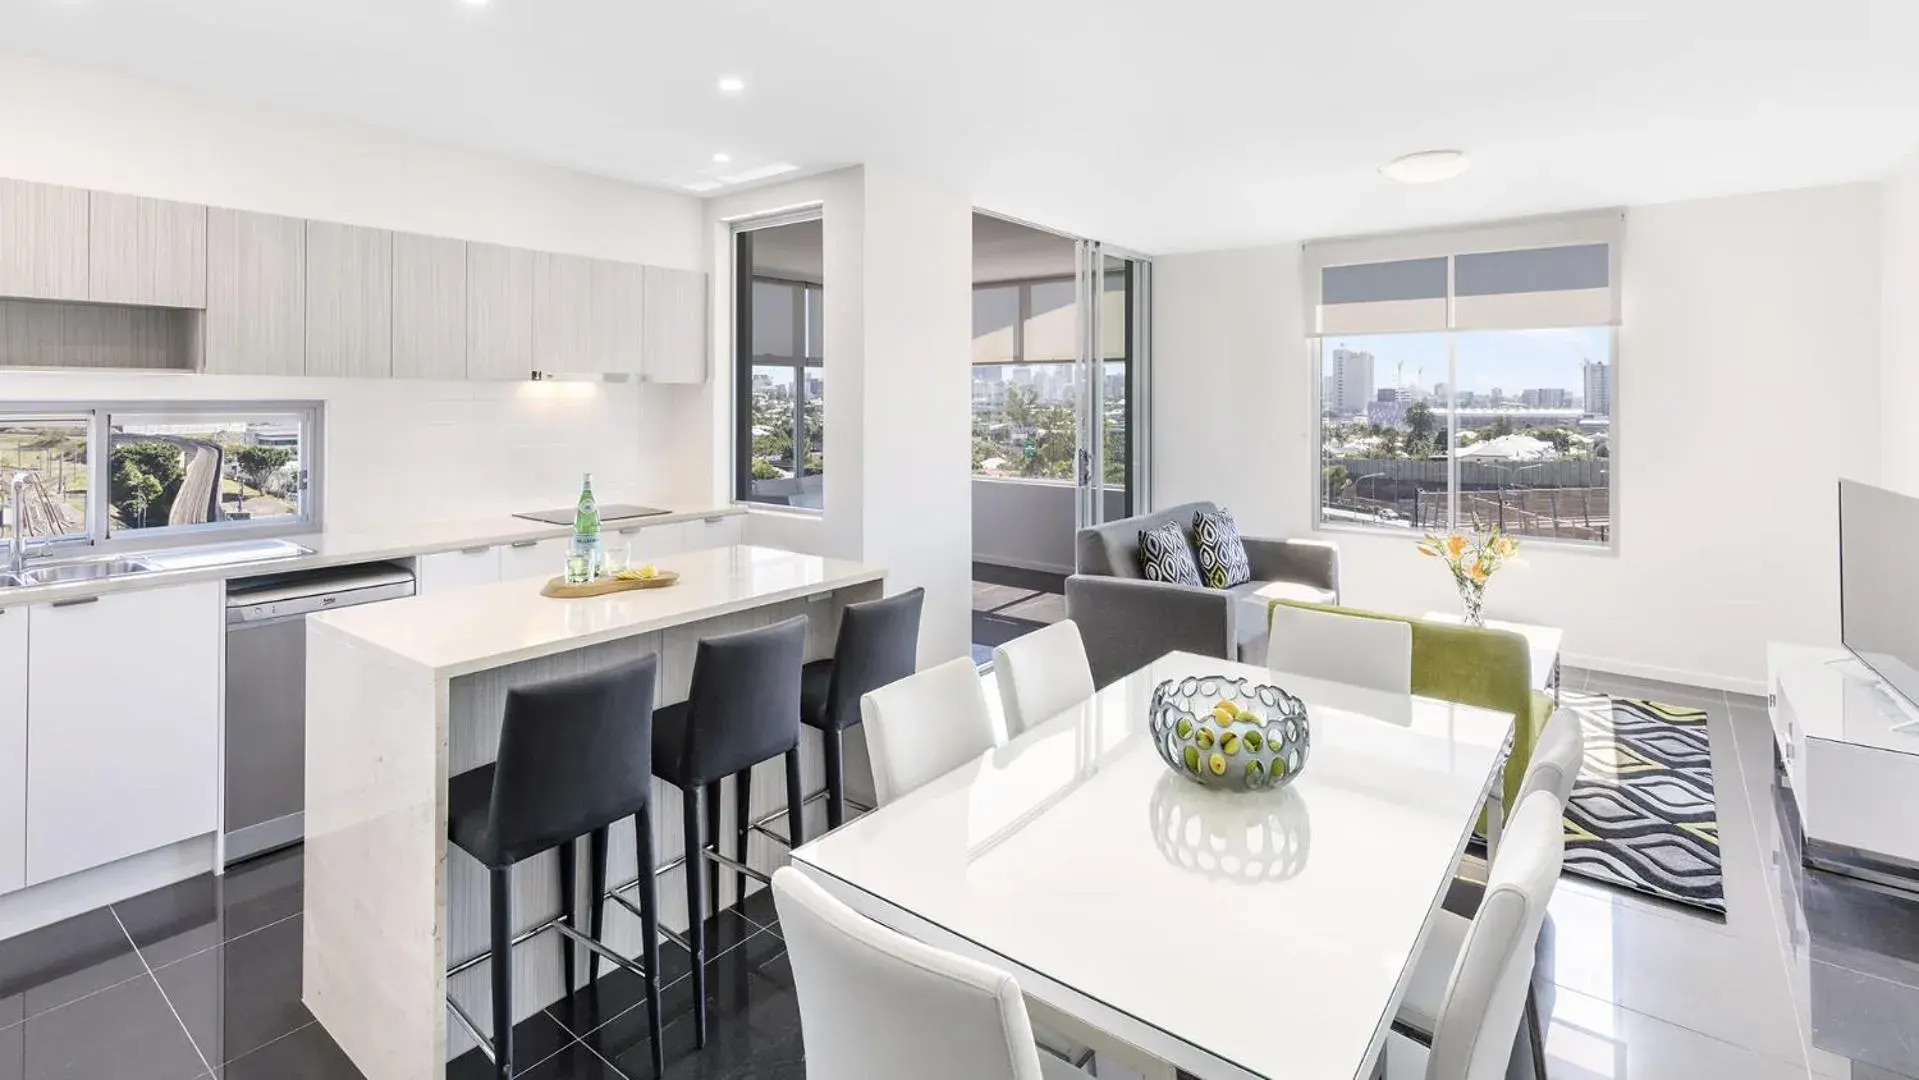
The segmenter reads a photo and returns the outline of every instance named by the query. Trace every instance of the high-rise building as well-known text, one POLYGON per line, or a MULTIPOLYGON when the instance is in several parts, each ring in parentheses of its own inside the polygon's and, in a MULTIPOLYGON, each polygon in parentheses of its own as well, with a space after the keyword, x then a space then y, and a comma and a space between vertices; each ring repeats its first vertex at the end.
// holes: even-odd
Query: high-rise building
POLYGON ((1333 411, 1336 407, 1336 385, 1334 375, 1322 375, 1322 410, 1333 411))
POLYGON ((1393 388, 1380 388, 1375 391, 1374 402, 1394 404, 1400 401, 1401 392, 1393 388))
POLYGON ((1601 361, 1582 361, 1582 370, 1584 396, 1583 407, 1585 414, 1592 416, 1610 416, 1612 411, 1610 365, 1601 361))
POLYGON ((1333 383, 1332 406, 1335 413, 1343 415, 1363 415, 1375 396, 1375 358, 1370 352, 1337 348, 1333 352, 1333 383))
POLYGON ((1490 393, 1490 401, 1492 406, 1498 407, 1504 404, 1505 398, 1503 389, 1499 387, 1493 387, 1490 393))
POLYGON ((1521 392, 1521 402, 1523 406, 1531 408, 1563 408, 1570 407, 1570 392, 1562 388, 1528 388, 1521 392))

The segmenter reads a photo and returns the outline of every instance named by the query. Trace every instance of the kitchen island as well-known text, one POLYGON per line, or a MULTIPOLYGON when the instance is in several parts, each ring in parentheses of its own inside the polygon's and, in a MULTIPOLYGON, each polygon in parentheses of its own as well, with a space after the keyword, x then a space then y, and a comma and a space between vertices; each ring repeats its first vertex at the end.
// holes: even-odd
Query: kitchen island
MULTIPOLYGON (((659 705, 685 700, 698 640, 805 614, 809 619, 807 659, 829 656, 843 607, 882 595, 884 571, 856 563, 747 545, 682 553, 661 563, 681 575, 677 585, 567 601, 541 597, 539 579, 509 581, 310 617, 308 637, 304 966, 303 1002, 370 1080, 427 1080, 472 1044, 444 1005, 449 993, 471 1017, 490 1017, 486 964, 475 965, 448 979, 447 970, 487 950, 486 885, 480 866, 448 847, 446 796, 449 777, 493 760, 507 689, 655 653, 660 655, 659 705)), ((563 996, 558 934, 546 934, 514 950, 515 1017, 523 1018, 563 996)), ((655 857, 671 869, 660 885, 662 925, 684 929, 679 798, 655 780, 655 857)), ((550 851, 515 868, 513 889, 516 930, 541 923, 561 908, 550 851)), ((627 956, 640 954, 638 921, 609 904, 604 941, 627 956)), ((785 804, 782 764, 775 759, 754 785, 755 817, 785 804)), ((630 829, 614 828, 609 881, 627 882, 637 874, 630 829)), ((809 791, 820 785, 823 766, 816 737, 803 740, 803 769, 809 791)), ((867 782, 862 745, 849 741, 849 786, 857 797, 867 782)), ((747 861, 768 871, 784 853, 756 836, 747 861)))

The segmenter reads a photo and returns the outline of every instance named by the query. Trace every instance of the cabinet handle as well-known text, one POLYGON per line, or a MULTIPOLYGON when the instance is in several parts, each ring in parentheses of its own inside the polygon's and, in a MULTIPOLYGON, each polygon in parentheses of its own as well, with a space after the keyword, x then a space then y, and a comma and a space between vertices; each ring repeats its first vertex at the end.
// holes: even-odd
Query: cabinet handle
POLYGON ((491 550, 490 546, 485 545, 477 546, 460 549, 460 554, 471 555, 483 554, 491 550))
POLYGON ((54 608, 70 607, 91 604, 98 602, 100 596, 91 596, 87 597, 52 601, 50 606, 54 608))
POLYGON ((623 536, 629 536, 637 534, 641 531, 641 527, 635 526, 634 527, 624 528, 617 530, 617 534, 623 536))
POLYGON ((725 515, 713 515, 715 516, 706 517, 702 519, 704 523, 709 524, 721 523, 724 519, 725 515))
POLYGON ((512 542, 510 546, 517 549, 535 547, 541 542, 537 540, 521 540, 512 542))

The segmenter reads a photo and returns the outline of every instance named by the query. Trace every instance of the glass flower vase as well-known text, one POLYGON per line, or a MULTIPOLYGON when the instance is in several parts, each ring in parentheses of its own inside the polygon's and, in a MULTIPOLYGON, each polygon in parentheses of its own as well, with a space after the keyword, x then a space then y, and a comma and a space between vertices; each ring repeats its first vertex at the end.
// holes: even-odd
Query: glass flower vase
POLYGON ((1469 579, 1460 579, 1457 585, 1462 604, 1464 624, 1473 627, 1483 627, 1485 622, 1483 609, 1485 593, 1485 583, 1473 581, 1469 579))

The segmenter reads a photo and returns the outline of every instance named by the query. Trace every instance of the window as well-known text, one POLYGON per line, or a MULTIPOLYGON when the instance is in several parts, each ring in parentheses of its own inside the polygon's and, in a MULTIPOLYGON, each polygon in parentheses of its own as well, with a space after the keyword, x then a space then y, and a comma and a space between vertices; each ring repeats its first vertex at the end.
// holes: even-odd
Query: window
POLYGON ((1520 536, 1600 546, 1613 540, 1616 325, 1618 308, 1616 253, 1619 214, 1492 227, 1461 234, 1424 235, 1307 245, 1314 289, 1308 300, 1309 325, 1316 327, 1319 459, 1316 467, 1320 524, 1412 533, 1495 526, 1520 536))
POLYGON ((318 455, 319 406, 310 404, 239 405, 226 403, 195 405, 150 402, 134 405, 0 415, 0 478, 10 483, 15 472, 30 472, 25 521, 27 536, 95 545, 130 538, 185 538, 217 533, 318 528, 319 523, 313 478, 318 455))
POLYGON ((740 229, 736 234, 736 353, 737 373, 736 498, 743 501, 817 509, 824 508, 825 451, 823 230, 819 218, 740 229))
POLYGON ((1612 327, 1344 336, 1320 338, 1320 518, 1322 523, 1417 532, 1496 525, 1518 535, 1578 542, 1607 542, 1611 536, 1612 327))
MULTIPOLYGON (((1078 307, 1072 278, 1049 278, 976 286, 974 291, 973 346, 973 471, 976 476, 1072 481, 1077 438, 1078 376, 1078 307)), ((1130 447, 1127 430, 1128 348, 1128 271, 1114 270, 1106 275, 1103 381, 1104 482, 1118 488, 1126 487, 1130 447)))
MULTIPOLYGON (((24 492, 25 536, 50 540, 87 540, 90 516, 91 466, 91 414, 0 416, 0 482, 9 514, 11 486, 15 476, 24 473, 31 477, 24 492)), ((21 530, 20 522, 6 521, 9 539, 21 530)))

